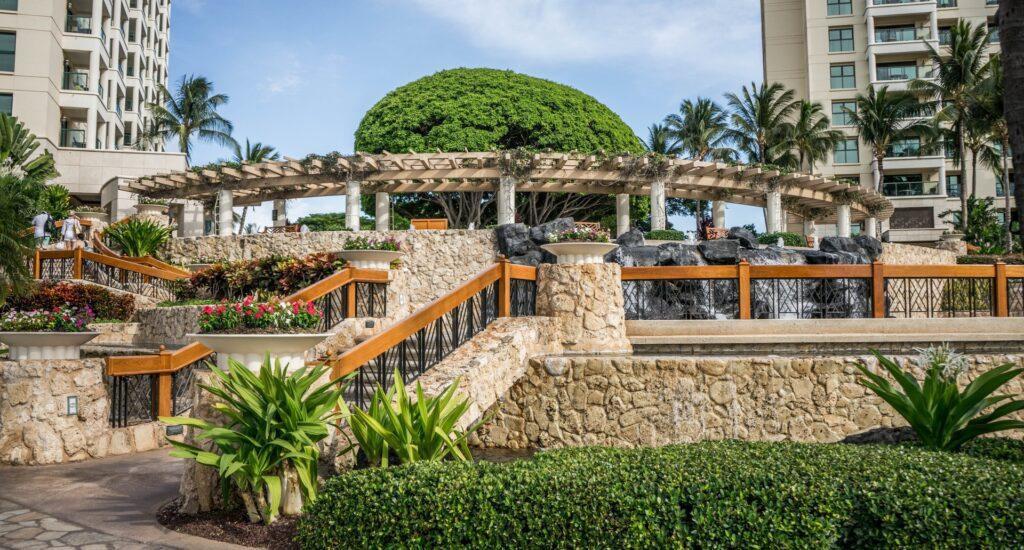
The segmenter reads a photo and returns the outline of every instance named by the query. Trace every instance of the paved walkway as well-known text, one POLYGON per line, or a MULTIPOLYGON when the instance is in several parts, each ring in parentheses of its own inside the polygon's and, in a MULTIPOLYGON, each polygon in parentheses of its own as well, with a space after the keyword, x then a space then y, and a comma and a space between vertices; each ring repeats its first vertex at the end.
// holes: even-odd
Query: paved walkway
POLYGON ((63 465, 35 467, 0 467, 0 549, 75 548, 86 550, 152 548, 184 548, 237 549, 242 547, 207 540, 167 530, 156 521, 157 509, 176 495, 182 467, 181 459, 169 458, 167 448, 145 453, 63 465))

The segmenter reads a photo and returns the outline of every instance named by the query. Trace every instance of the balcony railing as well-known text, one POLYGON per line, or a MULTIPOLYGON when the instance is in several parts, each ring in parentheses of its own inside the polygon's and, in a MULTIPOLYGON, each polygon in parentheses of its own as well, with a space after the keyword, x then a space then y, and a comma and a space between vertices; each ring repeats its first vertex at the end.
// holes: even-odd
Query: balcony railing
POLYGON ((952 8, 957 7, 958 3, 957 0, 938 0, 937 5, 938 8, 952 8))
POLYGON ((875 29, 875 43, 911 42, 912 41, 926 39, 930 36, 927 29, 910 27, 906 28, 875 29))
POLYGON ((90 16, 68 15, 66 19, 66 23, 65 32, 83 34, 92 34, 92 20, 90 16))
POLYGON ((923 196, 939 195, 939 182, 935 181, 929 181, 927 182, 889 182, 883 183, 882 191, 885 196, 894 197, 923 196))
POLYGON ((896 142, 889 146, 886 151, 886 158, 900 158, 917 157, 921 156, 921 145, 919 141, 908 141, 904 142, 896 142))
POLYGON ((121 103, 117 103, 115 109, 116 115, 117 113, 118 118, 122 118, 123 116, 122 108, 120 104, 121 103))
POLYGON ((932 0, 872 0, 872 4, 877 6, 882 5, 892 5, 907 4, 927 2, 932 0))
POLYGON ((62 87, 64 90, 79 91, 89 91, 88 76, 88 72, 81 72, 73 71, 71 72, 64 72, 63 77, 62 87))
POLYGON ((61 128, 60 143, 61 147, 78 148, 86 148, 86 133, 84 129, 79 129, 61 128))

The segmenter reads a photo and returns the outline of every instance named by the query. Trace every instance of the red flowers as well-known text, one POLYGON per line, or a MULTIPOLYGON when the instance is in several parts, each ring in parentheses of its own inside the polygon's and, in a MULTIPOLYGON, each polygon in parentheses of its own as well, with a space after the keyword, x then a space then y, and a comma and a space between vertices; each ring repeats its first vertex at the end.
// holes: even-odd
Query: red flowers
POLYGON ((270 331, 292 331, 296 329, 312 329, 318 326, 323 317, 312 302, 296 301, 291 303, 280 301, 257 303, 255 296, 247 296, 240 303, 219 305, 215 308, 208 306, 204 308, 199 322, 201 332, 232 332, 241 329, 266 329, 270 331))

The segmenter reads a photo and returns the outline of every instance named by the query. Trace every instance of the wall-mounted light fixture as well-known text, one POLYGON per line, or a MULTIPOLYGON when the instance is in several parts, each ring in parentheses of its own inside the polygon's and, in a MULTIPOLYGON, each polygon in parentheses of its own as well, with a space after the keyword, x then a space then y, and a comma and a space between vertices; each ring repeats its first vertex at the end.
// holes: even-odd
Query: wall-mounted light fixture
POLYGON ((67 416, 78 416, 78 396, 67 396, 67 416))

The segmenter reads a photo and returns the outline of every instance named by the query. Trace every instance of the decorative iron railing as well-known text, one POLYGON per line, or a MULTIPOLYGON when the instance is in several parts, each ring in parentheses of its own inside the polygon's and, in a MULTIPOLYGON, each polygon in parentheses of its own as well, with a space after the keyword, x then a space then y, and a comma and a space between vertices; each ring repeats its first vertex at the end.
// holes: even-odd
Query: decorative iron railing
POLYGON ((1024 278, 1012 278, 1008 280, 1008 315, 1015 317, 1024 317, 1024 278))
POLYGON ((50 251, 37 250, 33 260, 35 265, 33 272, 36 278, 50 280, 81 279, 120 290, 164 300, 175 299, 175 281, 187 278, 188 274, 176 269, 166 269, 157 265, 99 253, 85 251, 80 250, 50 251))
POLYGON ((153 398, 153 375, 134 375, 132 376, 105 376, 110 403, 109 421, 112 428, 124 427, 152 421, 154 417, 153 398))

